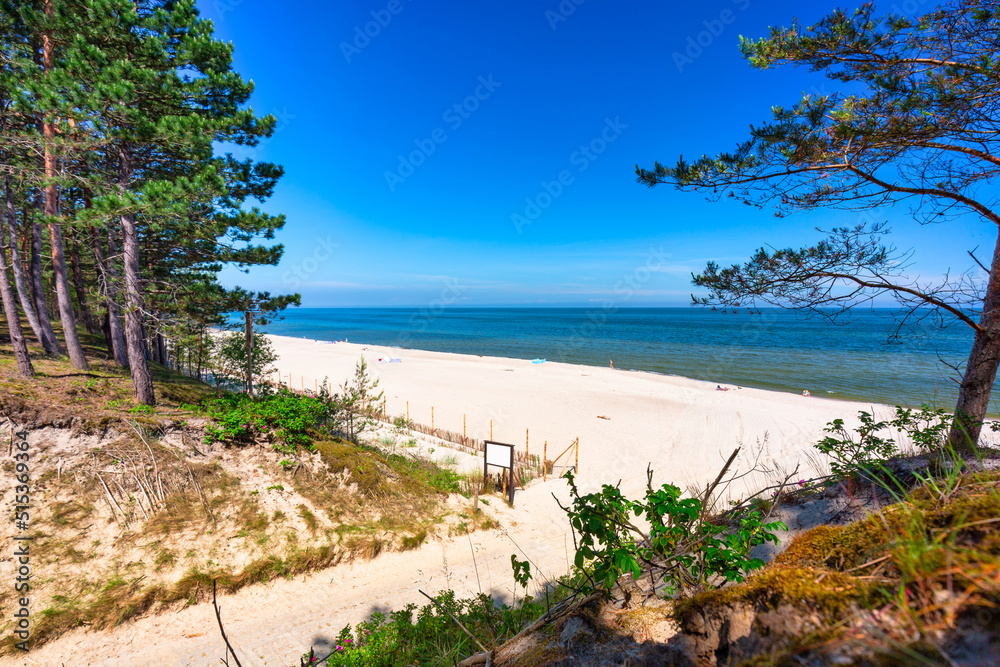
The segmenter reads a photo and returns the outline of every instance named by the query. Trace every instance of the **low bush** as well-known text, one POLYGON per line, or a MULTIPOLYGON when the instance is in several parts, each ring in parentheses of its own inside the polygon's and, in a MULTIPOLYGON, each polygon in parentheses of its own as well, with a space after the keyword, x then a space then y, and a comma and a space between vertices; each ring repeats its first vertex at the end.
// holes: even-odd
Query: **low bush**
MULTIPOLYGON (((454 620, 435 605, 428 604, 420 608, 412 604, 401 610, 387 614, 375 613, 368 620, 353 627, 347 626, 340 632, 331 655, 320 663, 325 667, 389 667, 399 665, 452 665, 480 651, 478 644, 456 624, 454 620)), ((468 598, 458 598, 452 590, 436 595, 436 602, 453 615, 480 641, 488 647, 496 647, 517 633, 523 624, 545 613, 546 602, 528 597, 512 606, 499 603, 486 594, 468 598)))
POLYGON ((874 415, 864 411, 859 412, 860 425, 851 431, 846 428, 841 418, 829 423, 824 430, 828 435, 815 445, 816 449, 830 457, 830 468, 834 476, 842 479, 878 470, 884 462, 899 453, 896 441, 891 435, 896 434, 909 438, 922 452, 930 454, 943 452, 952 418, 945 411, 924 405, 919 411, 896 406, 896 416, 890 420, 875 421, 874 415))
POLYGON ((298 447, 310 447, 312 440, 309 435, 310 430, 328 429, 333 425, 334 407, 328 398, 298 395, 283 389, 275 393, 265 393, 253 398, 246 395, 224 392, 204 404, 207 414, 214 421, 205 428, 207 442, 224 441, 251 443, 263 439, 272 439, 275 449, 291 454, 298 447))
POLYGON ((601 491, 580 496, 572 474, 567 474, 572 496, 571 507, 565 508, 577 540, 575 566, 591 575, 593 586, 613 587, 627 573, 638 579, 643 569, 652 570, 666 586, 668 595, 706 589, 721 583, 743 581, 748 573, 765 565, 762 560, 750 557, 751 548, 769 542, 779 542, 775 531, 788 529, 781 521, 766 522, 766 515, 755 509, 746 510, 736 518, 734 525, 717 525, 709 521, 702 498, 682 498, 679 487, 666 484, 655 490, 650 484, 644 500, 634 501, 624 496, 616 486, 604 485, 601 491), (632 518, 643 516, 650 527, 648 532, 633 523, 632 518))

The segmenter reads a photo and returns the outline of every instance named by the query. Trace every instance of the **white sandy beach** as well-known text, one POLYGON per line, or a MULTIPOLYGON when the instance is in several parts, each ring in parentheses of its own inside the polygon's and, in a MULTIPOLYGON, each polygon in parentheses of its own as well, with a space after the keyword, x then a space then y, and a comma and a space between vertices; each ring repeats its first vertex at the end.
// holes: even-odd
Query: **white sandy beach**
POLYGON ((492 419, 493 439, 524 449, 527 429, 532 454, 540 454, 545 440, 552 459, 576 438, 580 438, 580 484, 587 489, 621 480, 623 492, 639 495, 645 487, 647 463, 654 469, 657 481, 685 485, 709 483, 736 446, 745 445, 740 461, 746 466, 758 441, 765 442, 761 462, 777 462, 788 471, 800 463, 803 478, 813 475, 813 446, 823 435, 822 428, 836 417, 852 423, 859 410, 875 410, 878 415, 890 415, 892 407, 748 388, 718 391, 715 383, 658 374, 551 362, 535 365, 529 361, 342 343, 318 343, 305 339, 271 335, 283 382, 312 389, 327 376, 335 387, 353 374, 355 365, 363 355, 384 392, 389 415, 409 415, 413 421, 429 425, 433 406, 435 428, 462 432, 464 415, 469 436, 487 440, 492 419), (378 362, 379 358, 402 360, 397 363, 378 362))

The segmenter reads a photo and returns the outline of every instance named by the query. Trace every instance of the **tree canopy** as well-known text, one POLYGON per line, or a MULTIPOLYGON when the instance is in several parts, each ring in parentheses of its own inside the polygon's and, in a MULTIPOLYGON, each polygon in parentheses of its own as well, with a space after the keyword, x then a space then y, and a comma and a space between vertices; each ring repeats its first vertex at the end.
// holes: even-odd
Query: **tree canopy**
MULTIPOLYGON (((852 12, 838 10, 808 28, 795 21, 788 27, 772 28, 768 36, 757 40, 741 38, 741 51, 752 66, 762 69, 788 64, 822 72, 846 91, 821 95, 807 94, 791 106, 774 106, 771 121, 751 128, 749 138, 731 151, 690 161, 680 157, 672 167, 656 162, 651 169, 636 167, 637 181, 650 187, 670 183, 683 190, 707 192, 714 199, 731 198, 756 208, 773 207, 777 216, 826 207, 860 211, 905 205, 921 223, 946 222, 958 216, 971 216, 1000 227, 1000 214, 992 187, 1000 165, 1000 10, 993 1, 954 0, 920 16, 878 15, 872 2, 852 12)), ((906 307, 906 315, 931 311, 945 320, 962 322, 973 330, 973 344, 960 386, 951 444, 964 447, 977 442, 1000 360, 1000 243, 985 263, 977 259, 970 271, 934 282, 908 276, 906 257, 884 241, 885 225, 863 223, 852 229, 833 229, 827 239, 805 249, 759 250, 747 263, 723 269, 713 262, 693 282, 709 291, 695 301, 704 305, 753 306, 757 301, 809 309, 848 308, 888 293, 906 307)))
MULTIPOLYGON (((0 284, 14 283, 19 304, 34 334, 51 354, 63 351, 51 327, 49 311, 58 310, 69 355, 80 369, 87 365, 76 337, 77 319, 107 339, 111 359, 131 370, 137 400, 150 405, 155 401, 148 363, 175 364, 185 348, 195 343, 201 351, 208 326, 217 325, 241 290, 227 291, 216 279, 223 266, 249 267, 279 262, 284 248, 272 242, 286 219, 260 210, 284 172, 279 165, 235 157, 219 147, 253 146, 274 132, 274 116, 258 116, 248 104, 254 86, 233 70, 233 45, 213 38, 213 24, 199 16, 194 0, 3 0, 0 4, 0 25, 4 46, 0 59, 0 156, 6 177, 6 227, 12 239, 0 264, 0 284), (46 289, 42 254, 48 249, 56 299, 46 289), (42 224, 50 229, 47 239, 39 233, 42 224)), ((277 298, 282 307, 298 301, 296 294, 277 298)), ((5 308, 9 319, 19 326, 17 309, 5 308)))

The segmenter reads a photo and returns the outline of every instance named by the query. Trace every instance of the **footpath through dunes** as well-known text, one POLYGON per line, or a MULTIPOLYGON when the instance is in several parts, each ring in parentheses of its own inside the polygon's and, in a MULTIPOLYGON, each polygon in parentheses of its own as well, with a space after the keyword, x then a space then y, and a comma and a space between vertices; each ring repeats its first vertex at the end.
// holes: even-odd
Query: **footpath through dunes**
MULTIPOLYGON (((416 550, 382 554, 368 562, 360 561, 292 579, 280 579, 218 597, 225 629, 244 667, 291 667, 313 645, 320 653, 332 643, 343 626, 359 622, 374 612, 400 609, 410 603, 421 605, 427 602, 419 590, 432 594, 449 588, 462 597, 489 590, 496 598, 510 601, 514 588, 510 559, 511 553, 532 560, 534 570, 553 577, 567 571, 574 552, 565 517, 549 494, 565 487, 564 481, 550 480, 517 493, 515 508, 507 508, 497 496, 488 498, 490 514, 499 520, 500 528, 442 540, 432 540, 416 550)), ((69 665, 115 667, 205 666, 218 664, 225 651, 211 603, 201 603, 153 616, 148 616, 105 632, 74 631, 19 658, 0 657, 0 665, 69 665)))
MULTIPOLYGON (((583 492, 620 481, 624 492, 638 498, 645 489, 647 463, 655 470, 655 483, 706 485, 717 475, 727 457, 741 441, 746 446, 736 466, 744 471, 758 457, 765 466, 778 460, 788 471, 801 462, 803 477, 809 477, 810 456, 825 424, 839 417, 854 425, 858 410, 873 410, 870 405, 750 389, 717 390, 714 384, 661 375, 561 364, 337 344, 273 337, 284 382, 307 387, 329 378, 335 386, 350 376, 363 353, 386 395, 386 408, 390 415, 405 415, 408 400, 411 420, 429 425, 433 406, 435 427, 460 432, 464 414, 469 437, 488 439, 491 419, 494 439, 523 446, 527 428, 533 455, 547 439, 550 459, 576 438, 580 438, 579 481, 583 492)), ((551 494, 566 502, 566 481, 536 480, 517 493, 513 510, 491 496, 489 508, 500 527, 466 536, 430 540, 415 550, 382 554, 371 561, 346 564, 307 575, 247 587, 219 598, 226 629, 245 666, 291 666, 311 646, 321 647, 333 640, 344 625, 357 623, 373 613, 425 602, 418 590, 432 594, 450 588, 462 597, 483 591, 509 599, 514 589, 510 555, 529 559, 541 575, 553 577, 565 573, 574 557, 567 521, 551 494)), ((0 658, 0 665, 87 665, 120 666, 217 664, 224 652, 211 603, 199 603, 140 618, 103 633, 76 629, 24 656, 0 658)), ((768 476, 749 476, 728 491, 736 496, 765 485, 768 476)), ((878 415, 889 415, 891 407, 874 406, 878 415)))

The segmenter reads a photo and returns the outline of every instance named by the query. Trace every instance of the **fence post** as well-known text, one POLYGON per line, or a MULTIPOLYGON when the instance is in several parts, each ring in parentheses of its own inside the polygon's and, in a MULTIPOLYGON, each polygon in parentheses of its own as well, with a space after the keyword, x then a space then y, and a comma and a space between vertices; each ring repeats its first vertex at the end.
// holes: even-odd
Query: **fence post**
POLYGON ((574 469, 576 474, 579 475, 579 436, 576 440, 575 457, 575 464, 574 469))
POLYGON ((466 425, 466 415, 467 414, 463 413, 463 445, 467 447, 466 425))
POLYGON ((491 418, 490 423, 490 439, 492 442, 493 438, 493 421, 491 418))
POLYGON ((529 466, 530 464, 530 458, 529 451, 530 453, 529 444, 529 429, 526 428, 526 461, 529 466))
POLYGON ((406 401, 406 419, 408 424, 410 422, 409 409, 409 403, 410 402, 406 401))
POLYGON ((542 463, 543 471, 543 482, 546 481, 547 473, 547 440, 545 440, 543 448, 543 459, 542 463))
POLYGON ((434 421, 434 408, 435 407, 431 406, 431 421, 432 435, 433 435, 435 430, 434 421))

